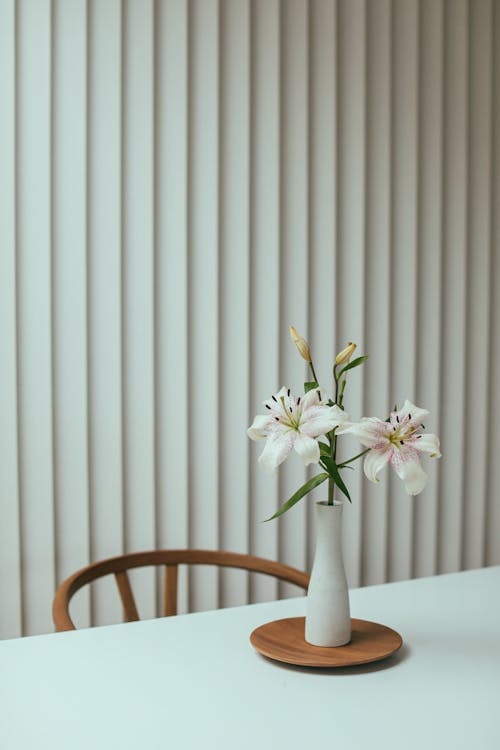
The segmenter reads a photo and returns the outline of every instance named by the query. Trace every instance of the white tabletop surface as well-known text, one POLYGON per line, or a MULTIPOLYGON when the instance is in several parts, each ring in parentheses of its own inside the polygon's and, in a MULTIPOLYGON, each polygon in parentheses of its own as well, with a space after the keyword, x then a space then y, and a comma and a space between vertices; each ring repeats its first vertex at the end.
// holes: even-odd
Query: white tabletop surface
POLYGON ((317 748, 407 750, 461 749, 500 750, 500 566, 481 570, 351 590, 351 616, 381 622, 399 631, 406 643, 399 654, 379 664, 339 671, 288 667, 263 658, 252 649, 248 639, 250 632, 265 621, 305 614, 303 598, 197 614, 0 642, 0 750, 80 750, 214 748, 287 750, 317 748))

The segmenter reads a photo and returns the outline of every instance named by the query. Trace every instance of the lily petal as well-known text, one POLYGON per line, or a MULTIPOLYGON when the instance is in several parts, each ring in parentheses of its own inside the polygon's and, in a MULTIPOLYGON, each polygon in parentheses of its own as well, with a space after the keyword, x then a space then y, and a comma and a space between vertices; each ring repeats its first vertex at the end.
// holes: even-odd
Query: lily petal
POLYGON ((391 457, 391 463, 398 476, 404 482, 406 491, 410 495, 418 495, 423 489, 427 480, 427 475, 422 467, 416 451, 410 447, 405 447, 405 449, 398 450, 394 450, 391 457))
POLYGON ((272 433, 268 436, 264 450, 257 461, 262 465, 263 469, 269 473, 274 473, 278 467, 287 457, 294 445, 296 433, 290 430, 272 433))
POLYGON ((349 414, 336 405, 331 407, 331 414, 337 423, 336 425, 336 430, 337 434, 342 434, 348 430, 348 428, 352 426, 351 418, 349 414))
POLYGON ((279 409, 281 406, 280 401, 281 397, 286 398, 289 390, 286 386, 282 386, 278 392, 270 399, 265 400, 267 401, 262 402, 264 406, 268 406, 274 409, 277 408, 279 409))
POLYGON ((311 437, 317 437, 325 434, 343 423, 350 424, 349 415, 336 406, 328 407, 322 405, 317 407, 313 407, 303 412, 302 418, 301 429, 302 433, 311 437))
POLYGON ((377 477, 378 473, 386 466, 390 459, 392 450, 389 445, 388 448, 384 450, 371 450, 366 456, 364 462, 364 472, 367 478, 372 482, 377 483, 380 481, 377 477))
POLYGON ((318 393, 318 388, 314 388, 306 393, 302 400, 302 413, 311 408, 315 406, 319 406, 321 403, 321 391, 319 396, 318 393))
POLYGON ((266 437, 268 433, 267 430, 272 424, 272 419, 265 415, 256 415, 252 424, 247 430, 247 434, 250 439, 254 440, 258 440, 266 437))
POLYGON ((351 424, 340 428, 337 433, 351 433, 366 447, 372 448, 378 445, 383 438, 387 438, 388 424, 377 418, 362 418, 360 422, 351 424))
POLYGON ((415 438, 411 442, 412 447, 417 450, 422 452, 429 453, 431 458, 437 458, 441 457, 440 448, 440 441, 436 434, 423 434, 415 438))
POLYGON ((423 419, 431 413, 429 411, 418 407, 414 404, 408 400, 405 400, 404 404, 400 411, 396 412, 401 420, 407 416, 411 414, 411 420, 415 422, 422 423, 423 419))
POLYGON ((313 439, 313 438, 303 434, 297 434, 294 446, 295 450, 303 460, 306 466, 312 463, 318 463, 320 458, 320 449, 317 441, 313 439))

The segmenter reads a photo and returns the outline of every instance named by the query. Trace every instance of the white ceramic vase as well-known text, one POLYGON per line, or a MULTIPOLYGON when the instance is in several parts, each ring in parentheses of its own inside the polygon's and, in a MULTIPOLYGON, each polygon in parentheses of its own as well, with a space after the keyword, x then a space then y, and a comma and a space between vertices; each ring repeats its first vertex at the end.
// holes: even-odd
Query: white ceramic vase
POLYGON ((342 544, 342 519, 343 503, 339 502, 329 505, 325 502, 318 502, 315 507, 317 536, 315 556, 308 590, 306 608, 305 640, 312 645, 327 647, 336 647, 348 643, 351 638, 351 626, 348 587, 343 563, 342 544))

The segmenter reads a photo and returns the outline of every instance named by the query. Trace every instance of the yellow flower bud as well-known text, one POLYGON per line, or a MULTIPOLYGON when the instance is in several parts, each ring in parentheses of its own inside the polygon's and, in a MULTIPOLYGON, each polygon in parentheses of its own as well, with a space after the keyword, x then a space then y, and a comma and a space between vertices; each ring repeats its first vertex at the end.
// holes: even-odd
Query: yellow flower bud
POLYGON ((356 344, 349 342, 348 346, 341 351, 337 356, 335 360, 335 365, 340 365, 347 364, 349 361, 356 348, 356 344))
POLYGON ((301 337, 293 326, 289 326, 290 334, 292 340, 300 354, 308 363, 311 363, 311 356, 309 346, 306 340, 301 337))

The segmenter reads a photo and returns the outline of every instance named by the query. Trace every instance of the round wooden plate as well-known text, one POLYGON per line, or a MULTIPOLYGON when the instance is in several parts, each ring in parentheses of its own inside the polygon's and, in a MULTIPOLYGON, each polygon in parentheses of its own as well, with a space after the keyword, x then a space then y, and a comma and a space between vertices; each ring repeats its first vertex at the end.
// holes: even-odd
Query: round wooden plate
POLYGON ((253 647, 263 655, 272 659, 294 665, 314 667, 343 667, 364 664, 384 659, 397 651, 402 646, 402 638, 397 632, 386 626, 373 622, 356 619, 351 619, 352 633, 351 641, 347 645, 336 647, 320 647, 309 644, 304 640, 305 622, 304 616, 273 621, 260 626, 251 633, 250 640, 253 647))

